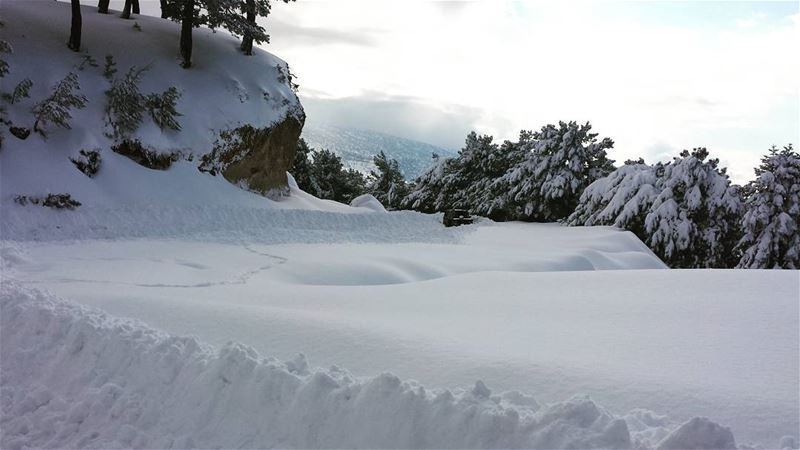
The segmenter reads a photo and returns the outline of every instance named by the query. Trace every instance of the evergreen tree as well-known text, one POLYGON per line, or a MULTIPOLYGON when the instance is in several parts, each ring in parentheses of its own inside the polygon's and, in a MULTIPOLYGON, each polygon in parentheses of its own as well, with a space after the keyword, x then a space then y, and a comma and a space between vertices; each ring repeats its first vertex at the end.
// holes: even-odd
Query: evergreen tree
POLYGON ((646 165, 642 159, 638 161, 628 161, 622 166, 603 178, 597 180, 588 186, 581 195, 576 209, 567 220, 567 224, 592 226, 597 225, 613 226, 634 232, 643 242, 647 242, 648 238, 645 229, 644 221, 659 191, 659 179, 657 173, 663 173, 663 167, 660 163, 655 166, 646 165))
POLYGON ((781 150, 773 146, 761 160, 761 164, 755 171, 757 178, 745 187, 745 213, 742 220, 743 236, 739 243, 739 248, 742 252, 742 257, 737 266, 743 268, 773 268, 800 269, 800 156, 790 144, 781 150))
POLYGON ((108 14, 109 4, 110 6, 110 0, 99 0, 98 3, 98 13, 104 14, 108 14))
POLYGON ((310 192, 311 180, 311 163, 309 159, 312 150, 304 139, 300 137, 297 147, 292 167, 289 171, 292 174, 299 188, 307 192, 310 192))
POLYGON ((367 192, 371 194, 383 204, 387 209, 395 209, 399 208, 401 202, 408 193, 407 185, 399 167, 399 163, 396 160, 388 158, 382 150, 379 154, 374 156, 373 160, 377 170, 370 171, 370 179, 367 188, 367 192))
POLYGON ((85 107, 87 103, 87 98, 81 94, 77 93, 80 89, 76 73, 70 72, 55 86, 51 95, 47 98, 35 105, 32 111, 35 118, 34 127, 34 131, 39 133, 44 137, 46 137, 45 127, 50 123, 68 129, 70 128, 69 121, 72 117, 70 113, 71 109, 81 109, 85 107))
POLYGON ((657 173, 662 179, 659 185, 660 192, 655 198, 645 221, 645 230, 648 236, 647 245, 671 267, 689 268, 704 267, 733 267, 738 260, 733 253, 738 234, 738 222, 742 209, 741 193, 738 186, 731 185, 726 169, 718 167, 719 159, 707 159, 708 151, 704 148, 696 148, 691 151, 685 150, 670 163, 663 166, 663 174, 657 173))
POLYGON ((613 161, 607 158, 606 150, 613 147, 613 141, 607 137, 597 142, 597 134, 590 132, 591 124, 579 125, 575 122, 559 122, 558 126, 548 125, 532 135, 530 140, 524 143, 523 148, 525 159, 507 175, 509 204, 516 205, 522 219, 540 221, 554 221, 566 218, 573 212, 584 189, 592 182, 607 175, 614 170, 613 161))

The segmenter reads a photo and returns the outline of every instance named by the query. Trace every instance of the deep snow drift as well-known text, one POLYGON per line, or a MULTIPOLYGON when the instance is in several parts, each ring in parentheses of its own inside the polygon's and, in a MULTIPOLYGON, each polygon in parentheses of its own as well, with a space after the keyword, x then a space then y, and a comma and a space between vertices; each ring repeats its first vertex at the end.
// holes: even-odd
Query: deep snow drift
POLYGON ((531 397, 514 391, 494 395, 480 380, 471 390, 430 390, 387 373, 370 379, 357 379, 335 366, 327 370, 310 370, 303 355, 287 362, 262 358, 250 347, 232 343, 215 350, 194 339, 168 336, 137 322, 118 319, 23 288, 14 283, 4 283, 0 291, 2 314, 2 415, 0 419, 0 445, 12 450, 28 447, 69 448, 189 448, 193 447, 252 448, 292 447, 423 448, 625 448, 661 442, 660 448, 688 448, 709 444, 715 448, 732 448, 735 444, 731 431, 703 418, 696 418, 668 434, 664 419, 642 409, 620 419, 585 397, 574 397, 564 402, 541 406, 531 397))
MULTIPOLYGON (((603 428, 559 403, 581 392, 609 409, 609 417, 624 417, 634 446, 638 440, 654 447, 681 424, 700 415, 731 429, 739 443, 757 442, 771 448, 798 428, 798 273, 765 271, 667 270, 632 234, 608 228, 570 228, 553 225, 484 223, 452 231, 434 227, 435 218, 419 214, 371 213, 352 215, 327 214, 317 230, 298 228, 289 233, 263 223, 264 242, 248 241, 241 232, 232 241, 224 230, 208 230, 198 239, 163 240, 164 229, 147 228, 155 237, 139 234, 137 240, 2 241, 3 274, 19 281, 22 291, 33 285, 116 316, 135 318, 174 335, 191 335, 220 349, 233 340, 255 349, 258 353, 289 360, 304 352, 313 364, 344 367, 366 384, 383 382, 370 378, 384 372, 437 389, 473 386, 480 379, 492 392, 522 391, 598 434, 581 446, 624 445, 622 440, 605 443, 610 422, 602 418, 603 428), (408 234, 406 243, 393 242, 393 228, 382 217, 427 227, 427 234, 408 234), (376 227, 354 241, 336 221, 351 226, 356 218, 376 227), (271 230, 290 240, 278 245, 266 238, 271 230)), ((455 440, 405 441, 407 435, 355 432, 291 438, 274 445, 457 446, 571 445, 574 436, 570 427, 548 430, 549 442, 537 434, 517 434, 519 426, 462 437, 473 424, 453 434, 455 440)), ((685 424, 682 432, 694 439, 727 439, 727 432, 703 420, 685 424)), ((255 429, 230 427, 224 437, 253 447, 275 442, 255 429)), ((202 441, 194 434, 194 419, 171 438, 190 435, 196 445, 226 445, 221 441, 202 441)), ((251 416, 264 407, 273 420, 287 420, 279 406, 252 405, 251 416)), ((166 445, 160 432, 146 432, 149 445, 166 445)), ((321 212, 295 210, 298 225, 304 213, 312 223, 321 212)), ((17 353, 21 347, 4 338, 4 353, 17 353)), ((399 396, 422 399, 397 387, 399 396)), ((209 403, 202 417, 217 414, 209 403)), ((521 418, 531 413, 514 406, 521 418)), ((456 411, 446 423, 460 420, 456 411)), ((36 382, 53 390, 46 380, 36 382)))

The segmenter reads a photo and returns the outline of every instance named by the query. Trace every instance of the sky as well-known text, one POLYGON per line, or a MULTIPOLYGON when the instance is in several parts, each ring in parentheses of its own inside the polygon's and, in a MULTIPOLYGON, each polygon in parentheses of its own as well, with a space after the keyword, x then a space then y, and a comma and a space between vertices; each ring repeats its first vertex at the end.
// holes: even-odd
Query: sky
POLYGON ((668 160, 685 148, 705 147, 726 166, 735 182, 752 179, 752 169, 771 145, 800 144, 800 14, 797 2, 547 1, 298 0, 288 4, 273 0, 272 14, 264 21, 272 40, 262 47, 287 61, 299 81, 301 98, 310 122, 374 130, 458 150, 471 130, 493 135, 497 140, 516 139, 520 130, 529 130, 560 121, 590 122, 595 132, 616 142, 611 156, 619 161, 642 156, 649 162, 668 160))

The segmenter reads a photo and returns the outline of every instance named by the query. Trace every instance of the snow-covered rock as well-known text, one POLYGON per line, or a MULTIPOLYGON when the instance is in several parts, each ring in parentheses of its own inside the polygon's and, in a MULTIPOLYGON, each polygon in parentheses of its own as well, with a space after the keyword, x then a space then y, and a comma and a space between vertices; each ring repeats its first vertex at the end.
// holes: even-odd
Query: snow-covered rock
POLYGON ((355 198, 351 201, 350 206, 355 207, 365 208, 371 210, 375 212, 387 212, 384 206, 373 195, 369 194, 364 194, 355 198))

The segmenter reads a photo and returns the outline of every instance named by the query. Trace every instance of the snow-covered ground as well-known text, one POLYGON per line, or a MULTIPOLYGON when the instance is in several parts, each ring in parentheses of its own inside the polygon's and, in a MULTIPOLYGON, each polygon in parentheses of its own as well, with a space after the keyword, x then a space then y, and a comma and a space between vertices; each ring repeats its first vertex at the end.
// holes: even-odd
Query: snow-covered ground
MULTIPOLYGON (((455 230, 434 226, 436 217, 409 213, 338 214, 324 211, 292 210, 294 225, 306 214, 307 229, 281 224, 283 209, 268 209, 276 217, 249 241, 244 233, 205 228, 203 211, 170 229, 169 221, 130 238, 63 240, 59 234, 3 241, 4 282, 4 362, 5 405, 28 418, 24 426, 6 411, 3 443, 123 445, 163 446, 173 438, 172 445, 225 446, 545 446, 628 446, 615 418, 623 418, 632 441, 654 446, 682 423, 700 415, 731 429, 739 444, 754 442, 773 448, 784 435, 798 435, 798 303, 800 280, 797 272, 755 271, 667 270, 632 234, 608 228, 567 228, 553 225, 484 223, 455 230), (73 334, 83 336, 99 363, 70 361, 66 354, 17 363, 31 353, 59 354, 46 343, 69 347, 73 334), (109 419, 127 401, 160 411, 159 426, 142 418, 109 419), (293 373, 297 353, 305 354, 312 367, 338 367, 322 374, 293 373), (62 423, 64 438, 18 431, 38 429, 45 419, 62 423), (119 325, 114 317, 135 318, 172 336, 194 335, 198 342, 142 330, 143 324, 119 325), (144 333, 146 343, 121 350, 92 340, 121 342, 144 333), (11 327, 20 307, 36 319, 28 326, 11 327), (122 364, 120 371, 85 373, 91 364, 122 364), (478 379, 494 393, 522 391, 486 401, 482 386, 471 392, 478 379), (53 411, 30 408, 41 397, 59 399, 53 411), (74 414, 92 417, 89 427, 66 427, 74 414), (28 291, 38 288, 105 313, 28 291), (61 402, 85 400, 87 413, 68 410, 61 402), (180 389, 180 400, 165 394, 166 387, 147 392, 151 383, 180 389), (28 365, 48 367, 42 376, 17 372, 28 365), (394 241, 393 232, 418 227, 426 233, 407 233, 394 241), (76 379, 66 386, 54 388, 59 374, 76 379), (257 362, 266 355, 290 361, 288 368, 276 361, 257 362), (456 389, 444 408, 440 389, 456 389), (234 414, 231 403, 246 398, 246 407, 234 414), (269 240, 269 230, 284 227, 279 240, 269 240), (365 233, 347 233, 361 219, 365 233), (259 430, 264 427, 286 430, 278 434, 259 430), (179 230, 197 237, 176 239, 179 230), (574 397, 586 393, 596 404, 574 397), (545 426, 543 416, 559 422, 545 426), (205 432, 209 422, 220 431, 205 432), (235 392, 223 393, 227 382, 235 392)), ((726 439, 723 430, 697 420, 690 425, 700 436, 726 439)), ((262 216, 241 215, 236 220, 261 222, 262 216)), ((241 230, 255 229, 254 223, 240 223, 241 230)))
MULTIPOLYGON (((76 70, 92 106, 75 114, 72 130, 54 130, 47 141, 35 134, 24 141, 8 136, 0 161, 0 448, 214 447, 607 447, 718 448, 751 443, 797 448, 798 426, 800 273, 760 271, 668 270, 633 234, 605 227, 570 228, 553 225, 480 222, 466 227, 444 229, 439 215, 384 211, 363 197, 357 208, 317 199, 292 186, 291 196, 274 202, 197 171, 197 161, 180 160, 165 171, 149 170, 109 150, 102 132, 102 97, 106 84, 99 68, 76 69, 82 56, 63 50, 68 15, 25 1, 4 1, 2 37, 14 45, 8 82, 34 77, 33 97, 11 110, 12 120, 26 120, 30 106, 70 69, 76 70), (14 196, 64 192, 84 204, 74 211, 14 204, 14 196), (94 178, 85 177, 69 160, 81 147, 101 147, 102 167, 94 178), (38 69, 48 46, 54 57, 45 71, 38 69), (27 29, 42 29, 37 41, 27 29)), ((243 59, 232 37, 196 29, 196 70, 187 75, 175 63, 176 23, 138 16, 141 33, 117 17, 100 15, 84 7, 84 43, 96 61, 113 52, 121 70, 155 61, 142 86, 146 92, 163 90, 179 74, 198 78, 181 88, 223 86, 206 99, 219 109, 202 110, 188 91, 179 104, 185 125, 204 132, 175 135, 144 125, 139 137, 160 148, 202 153, 213 137, 212 128, 232 126, 255 114, 265 125, 288 111, 263 102, 262 89, 273 99, 295 99, 289 87, 276 81, 279 59, 266 53, 243 59), (136 41, 120 52, 111 39, 136 41)), ((66 12, 67 4, 48 5, 66 12)))

